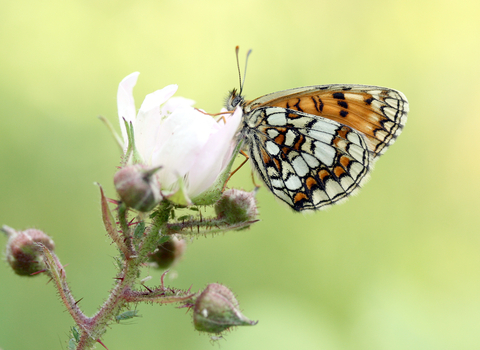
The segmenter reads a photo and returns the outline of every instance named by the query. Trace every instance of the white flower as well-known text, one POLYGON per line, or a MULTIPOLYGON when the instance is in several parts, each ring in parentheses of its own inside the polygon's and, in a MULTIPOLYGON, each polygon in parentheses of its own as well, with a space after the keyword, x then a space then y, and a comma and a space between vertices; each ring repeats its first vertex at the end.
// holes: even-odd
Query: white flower
POLYGON ((225 114, 224 118, 216 119, 193 108, 194 101, 180 97, 172 97, 177 89, 177 85, 169 85, 162 89, 147 95, 137 115, 132 92, 137 80, 139 73, 135 72, 124 78, 119 85, 117 99, 120 124, 124 142, 124 151, 127 157, 126 164, 140 163, 149 167, 162 167, 156 174, 163 196, 173 196, 185 185, 182 195, 186 196, 187 203, 192 198, 196 198, 215 184, 218 178, 230 169, 233 153, 237 146, 236 135, 242 116, 242 112, 239 108, 232 114, 225 114), (135 155, 141 159, 136 159, 127 153, 129 140, 124 120, 133 126, 135 155))

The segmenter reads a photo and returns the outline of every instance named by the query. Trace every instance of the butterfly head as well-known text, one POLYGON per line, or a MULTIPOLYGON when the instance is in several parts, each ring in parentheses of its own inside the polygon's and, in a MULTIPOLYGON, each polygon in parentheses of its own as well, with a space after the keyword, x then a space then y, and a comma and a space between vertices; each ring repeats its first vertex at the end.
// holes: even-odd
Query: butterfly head
POLYGON ((240 93, 238 93, 236 89, 233 89, 229 94, 229 96, 227 97, 225 106, 227 110, 232 111, 239 105, 241 105, 244 100, 243 95, 242 97, 240 93))

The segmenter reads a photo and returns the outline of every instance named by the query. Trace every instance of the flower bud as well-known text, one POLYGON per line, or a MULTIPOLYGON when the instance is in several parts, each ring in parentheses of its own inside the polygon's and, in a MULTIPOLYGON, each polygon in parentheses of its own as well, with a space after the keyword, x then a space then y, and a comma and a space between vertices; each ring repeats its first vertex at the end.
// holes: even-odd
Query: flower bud
POLYGON ((114 179, 115 187, 122 201, 128 206, 142 212, 147 212, 153 209, 161 200, 160 187, 155 175, 154 177, 155 172, 159 170, 159 167, 149 169, 142 165, 136 163, 136 165, 125 167, 121 169, 115 174, 114 179))
POLYGON ((257 324, 257 321, 252 321, 247 318, 240 312, 238 303, 233 293, 227 287, 214 283, 208 285, 195 302, 194 311, 194 325, 196 330, 211 333, 219 333, 233 326, 253 325, 257 324))
POLYGON ((179 239, 173 235, 169 240, 159 245, 152 254, 149 255, 149 261, 154 264, 156 268, 162 269, 166 269, 178 262, 183 255, 186 248, 186 243, 184 239, 179 239))
POLYGON ((222 196, 215 205, 215 210, 219 218, 224 220, 229 224, 235 224, 254 220, 258 214, 255 197, 255 192, 247 192, 236 189, 229 189, 222 194, 222 196))
POLYGON ((30 276, 35 273, 45 269, 45 266, 38 245, 35 243, 41 243, 47 247, 48 249, 53 251, 55 246, 53 240, 42 231, 35 229, 28 229, 24 231, 17 231, 9 227, 5 226, 1 229, 8 234, 9 238, 6 249, 6 259, 16 274, 23 276, 30 276))

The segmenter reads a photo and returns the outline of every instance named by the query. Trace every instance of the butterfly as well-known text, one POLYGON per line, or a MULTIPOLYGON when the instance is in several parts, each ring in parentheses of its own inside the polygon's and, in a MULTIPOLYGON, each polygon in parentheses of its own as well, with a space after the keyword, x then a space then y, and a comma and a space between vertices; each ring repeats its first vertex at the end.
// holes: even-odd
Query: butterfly
POLYGON ((257 174, 275 196, 286 203, 296 211, 306 211, 323 209, 333 204, 345 201, 347 197, 358 191, 368 178, 375 161, 393 144, 405 125, 409 108, 408 102, 404 94, 397 90, 375 86, 348 84, 334 84, 302 87, 271 93, 247 102, 236 89, 230 92, 226 105, 227 110, 232 111, 238 106, 243 109, 243 119, 239 135, 242 145, 242 150, 246 151, 257 174))

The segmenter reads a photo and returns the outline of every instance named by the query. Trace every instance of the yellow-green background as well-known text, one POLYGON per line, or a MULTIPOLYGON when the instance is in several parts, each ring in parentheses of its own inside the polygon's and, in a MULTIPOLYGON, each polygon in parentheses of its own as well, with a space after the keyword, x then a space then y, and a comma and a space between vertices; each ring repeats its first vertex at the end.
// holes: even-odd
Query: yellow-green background
MULTIPOLYGON (((193 240, 182 263, 173 271, 179 278, 167 281, 169 285, 197 290, 212 282, 224 283, 235 291, 247 317, 260 321, 256 327, 236 329, 218 342, 222 349, 381 349, 478 349, 480 345, 480 170, 480 6, 478 0, 332 1, 321 0, 169 1, 1 1, 0 9, 0 223, 17 228, 39 227, 56 239, 57 252, 64 264, 75 296, 89 315, 104 301, 113 282, 115 250, 102 229, 98 189, 92 182, 102 182, 109 196, 115 196, 111 180, 120 159, 119 150, 97 116, 104 115, 117 126, 116 92, 119 81, 134 70, 142 72, 135 90, 137 109, 146 94, 173 82, 179 84, 178 94, 198 101, 196 106, 214 113, 220 109, 228 90, 238 86, 234 47, 240 44, 242 63, 245 50, 253 48, 245 88, 248 99, 273 91, 307 85, 334 83, 357 83, 387 86, 401 90, 409 99, 411 111, 404 133, 377 164, 370 181, 360 193, 345 204, 311 215, 293 213, 262 187, 258 196, 261 221, 249 230, 193 240)), ((44 276, 32 279, 16 277, 5 264, 0 264, 0 349, 64 349, 71 320, 44 276)), ((191 315, 173 307, 140 305, 141 316, 128 325, 114 325, 102 340, 110 350, 137 349, 212 349, 209 338, 193 330, 191 315)), ((245 166, 230 184, 252 190, 249 167, 245 166)), ((161 274, 150 270, 155 285, 161 274)))

